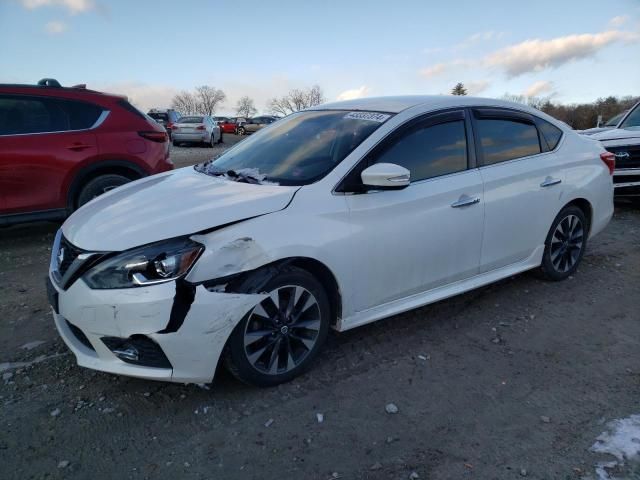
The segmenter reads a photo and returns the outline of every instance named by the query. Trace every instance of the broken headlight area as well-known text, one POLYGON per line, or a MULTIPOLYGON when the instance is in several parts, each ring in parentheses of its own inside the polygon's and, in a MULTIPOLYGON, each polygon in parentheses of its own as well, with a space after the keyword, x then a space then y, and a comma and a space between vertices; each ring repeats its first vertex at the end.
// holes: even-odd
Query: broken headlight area
POLYGON ((90 288, 97 289, 114 289, 138 287, 163 283, 177 279, 187 274, 204 249, 203 245, 187 238, 180 238, 171 240, 159 242, 132 249, 107 258, 90 269, 83 278, 90 288))

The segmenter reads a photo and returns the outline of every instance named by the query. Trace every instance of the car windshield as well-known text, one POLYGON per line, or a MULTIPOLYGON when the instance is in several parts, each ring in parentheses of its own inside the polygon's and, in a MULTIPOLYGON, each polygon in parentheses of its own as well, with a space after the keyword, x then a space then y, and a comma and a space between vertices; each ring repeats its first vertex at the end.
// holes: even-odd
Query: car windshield
POLYGON ((203 117, 201 116, 190 116, 188 117, 182 117, 179 119, 179 123, 193 124, 202 123, 203 121, 203 117))
POLYGON ((617 126, 617 125, 626 112, 621 112, 608 120, 604 125, 606 127, 613 127, 617 126))
POLYGON ((626 118, 620 126, 620 128, 633 129, 638 129, 640 126, 640 104, 638 104, 626 118))
POLYGON ((166 121, 164 122, 168 121, 168 114, 166 113, 149 112, 148 115, 149 116, 155 120, 166 121))
POLYGON ((392 115, 387 113, 334 111, 310 111, 295 113, 261 130, 220 156, 204 164, 196 165, 196 170, 211 175, 219 175, 230 173, 227 178, 236 179, 242 177, 235 173, 252 172, 253 178, 283 185, 303 185, 311 183, 323 177, 329 172, 392 115))

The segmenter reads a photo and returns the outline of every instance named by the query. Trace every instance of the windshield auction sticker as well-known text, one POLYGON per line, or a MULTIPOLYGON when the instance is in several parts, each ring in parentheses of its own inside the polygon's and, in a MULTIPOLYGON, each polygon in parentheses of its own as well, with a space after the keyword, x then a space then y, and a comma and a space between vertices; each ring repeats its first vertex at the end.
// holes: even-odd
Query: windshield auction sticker
POLYGON ((375 112, 349 112, 344 118, 361 120, 372 121, 376 122, 381 123, 387 120, 391 115, 375 112))

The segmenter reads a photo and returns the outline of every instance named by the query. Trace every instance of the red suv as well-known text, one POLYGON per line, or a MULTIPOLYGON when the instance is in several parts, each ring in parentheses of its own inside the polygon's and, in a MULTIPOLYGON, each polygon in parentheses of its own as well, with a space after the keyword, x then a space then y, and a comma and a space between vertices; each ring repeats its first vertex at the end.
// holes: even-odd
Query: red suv
POLYGON ((54 79, 43 79, 36 85, 12 85, 0 84, 0 226, 38 220, 62 220, 80 206, 106 191, 141 177, 171 170, 173 165, 169 158, 168 137, 163 127, 131 105, 125 97, 88 90, 82 86, 64 88, 54 79))

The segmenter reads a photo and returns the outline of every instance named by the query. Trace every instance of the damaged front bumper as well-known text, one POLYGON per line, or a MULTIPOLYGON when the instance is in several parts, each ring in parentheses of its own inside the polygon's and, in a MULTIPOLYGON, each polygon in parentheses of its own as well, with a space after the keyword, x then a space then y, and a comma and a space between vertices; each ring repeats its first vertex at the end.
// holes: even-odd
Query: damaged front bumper
POLYGON ((53 306, 55 324, 62 338, 77 358, 77 365, 106 372, 148 379, 187 383, 207 383, 212 381, 219 359, 227 339, 239 321, 257 304, 264 299, 265 295, 213 292, 201 285, 189 285, 191 293, 185 297, 180 288, 180 280, 146 287, 108 290, 93 290, 80 278, 66 290, 62 290, 51 280, 49 287, 58 304, 53 306))

